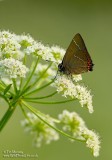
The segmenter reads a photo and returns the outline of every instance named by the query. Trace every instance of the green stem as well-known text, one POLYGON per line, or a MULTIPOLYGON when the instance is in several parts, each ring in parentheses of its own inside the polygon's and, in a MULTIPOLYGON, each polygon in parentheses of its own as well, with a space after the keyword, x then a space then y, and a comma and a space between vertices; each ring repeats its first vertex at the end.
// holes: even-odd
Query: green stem
POLYGON ((12 79, 15 92, 16 93, 17 93, 17 89, 16 80, 14 78, 12 79))
POLYGON ((19 103, 19 105, 26 119, 32 124, 32 122, 28 116, 27 115, 21 103, 19 103))
POLYGON ((0 131, 2 131, 2 130, 8 121, 15 110, 16 106, 12 106, 8 108, 8 109, 2 118, 0 122, 0 131))
POLYGON ((0 83, 0 89, 4 90, 6 86, 4 88, 3 84, 0 83))
POLYGON ((54 82, 54 78, 52 81, 46 84, 41 87, 34 90, 30 92, 23 96, 26 96, 36 93, 36 92, 45 88, 54 82))
POLYGON ((9 102, 5 95, 2 95, 0 92, 0 97, 2 97, 8 104, 9 106, 9 102))
POLYGON ((0 79, 0 83, 4 86, 6 87, 7 85, 1 80, 0 79))
POLYGON ((51 62, 46 69, 45 69, 40 77, 36 79, 34 83, 33 83, 31 87, 34 87, 38 82, 44 75, 51 66, 52 64, 52 62, 51 62))
POLYGON ((46 119, 45 120, 43 119, 38 111, 39 110, 36 110, 31 106, 25 102, 23 100, 22 102, 25 107, 26 107, 32 112, 41 120, 50 127, 59 133, 73 140, 76 140, 81 142, 85 142, 85 140, 80 140, 82 139, 75 138, 70 135, 55 127, 48 123, 46 119))
POLYGON ((35 65, 29 77, 26 82, 26 83, 23 88, 23 90, 26 88, 32 77, 36 69, 37 65, 39 61, 39 57, 36 61, 35 65))
MULTIPOLYGON (((4 91, 7 86, 4 82, 0 81, 0 90, 3 90, 4 91)), ((13 94, 9 89, 8 93, 13 94)))
POLYGON ((45 102, 41 101, 31 100, 27 99, 28 102, 36 103, 41 104, 58 104, 65 103, 76 100, 77 99, 73 99, 61 101, 55 101, 45 102))
POLYGON ((19 98, 18 93, 17 95, 13 100, 13 101, 9 103, 7 100, 7 102, 9 106, 8 110, 6 112, 0 121, 0 131, 1 131, 8 121, 12 115, 16 108, 19 98))
MULTIPOLYGON (((26 118, 27 120, 28 118, 28 120, 32 125, 32 122, 30 118, 28 116, 21 103, 19 103, 19 105, 23 113, 26 118)), ((37 112, 42 116, 46 118, 48 118, 46 115, 39 111, 37 112)), ((56 123, 59 123, 60 121, 54 118, 50 118, 56 123)))
MULTIPOLYGON (((21 76, 20 81, 19 90, 20 90, 22 86, 23 78, 21 76)), ((25 54, 23 61, 24 66, 26 63, 26 56, 25 54)))
POLYGON ((26 100, 28 99, 29 100, 33 100, 37 99, 35 100, 40 99, 48 98, 53 96, 58 92, 56 91, 46 96, 36 97, 30 97, 32 98, 27 97, 23 97, 23 99, 27 99, 26 100))

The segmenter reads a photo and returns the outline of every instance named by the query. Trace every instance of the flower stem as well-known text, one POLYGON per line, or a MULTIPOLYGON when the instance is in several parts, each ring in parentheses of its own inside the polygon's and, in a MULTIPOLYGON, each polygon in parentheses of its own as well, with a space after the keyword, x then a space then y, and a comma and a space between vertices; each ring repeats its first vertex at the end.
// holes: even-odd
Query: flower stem
POLYGON ((28 98, 30 97, 24 97, 24 99, 25 99, 28 100, 26 99, 31 100, 36 100, 34 99, 38 100, 36 99, 42 99, 51 97, 55 95, 56 93, 57 95, 57 91, 54 92, 48 95, 39 97, 34 97, 28 98))
POLYGON ((39 110, 34 109, 33 107, 26 103, 27 102, 22 101, 22 104, 26 107, 32 112, 41 120, 50 127, 55 130, 59 133, 73 140, 76 140, 81 142, 85 142, 85 140, 80 140, 82 139, 75 138, 70 135, 55 127, 48 123, 46 119, 45 120, 43 119, 38 111, 39 110))
MULTIPOLYGON (((18 93, 17 95, 13 100, 13 101, 9 103, 10 102, 6 99, 5 99, 7 102, 9 106, 9 107, 4 115, 0 121, 0 132, 2 130, 12 115, 16 108, 19 98, 18 93)), ((5 97, 4 95, 3 99, 5 97)))
POLYGON ((31 87, 34 87, 38 82, 44 75, 51 66, 52 64, 52 62, 51 62, 46 69, 45 69, 40 77, 36 79, 34 83, 33 83, 31 87))
POLYGON ((26 82, 26 83, 23 88, 23 90, 26 88, 32 77, 35 71, 40 58, 39 57, 36 61, 35 65, 29 77, 26 82))
POLYGON ((17 87, 15 79, 14 78, 12 79, 15 92, 16 94, 17 92, 17 87))
POLYGON ((30 92, 23 96, 27 96, 35 93, 40 90, 45 88, 54 82, 54 78, 52 81, 44 85, 43 86, 36 89, 30 92))
POLYGON ((17 105, 13 106, 10 106, 2 118, 0 122, 0 131, 2 131, 2 130, 8 121, 15 110, 16 106, 17 105))
POLYGON ((5 95, 2 95, 0 92, 0 97, 2 97, 8 104, 9 106, 9 102, 5 95))
MULTIPOLYGON (((19 90, 20 90, 22 86, 23 78, 21 76, 20 81, 19 90)), ((25 54, 23 61, 24 66, 26 63, 26 56, 25 54)))
POLYGON ((27 115, 21 103, 19 103, 19 105, 26 119, 32 124, 32 122, 28 116, 27 115))
POLYGON ((44 101, 46 102, 40 101, 39 101, 27 99, 28 102, 36 103, 43 104, 58 104, 65 103, 76 100, 77 99, 73 99, 61 101, 52 101, 48 102, 44 101))

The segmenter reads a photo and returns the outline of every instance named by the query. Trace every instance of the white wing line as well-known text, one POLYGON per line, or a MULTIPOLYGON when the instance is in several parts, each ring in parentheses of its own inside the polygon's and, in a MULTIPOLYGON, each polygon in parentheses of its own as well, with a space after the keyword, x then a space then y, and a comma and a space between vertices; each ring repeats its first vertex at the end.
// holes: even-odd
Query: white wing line
POLYGON ((81 49, 74 39, 73 38, 73 43, 74 41, 76 45, 79 49, 80 51, 81 49))
POLYGON ((75 57, 81 61, 85 63, 85 61, 84 61, 80 58, 75 55, 73 56, 75 57))

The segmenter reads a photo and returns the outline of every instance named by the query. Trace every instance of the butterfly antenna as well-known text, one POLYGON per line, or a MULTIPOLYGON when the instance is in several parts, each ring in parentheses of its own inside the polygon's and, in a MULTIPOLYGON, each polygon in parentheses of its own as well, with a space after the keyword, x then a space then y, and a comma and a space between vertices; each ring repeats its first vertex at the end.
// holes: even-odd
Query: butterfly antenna
POLYGON ((46 62, 52 62, 58 64, 58 62, 50 60, 46 60, 46 62))
POLYGON ((56 79, 59 72, 59 71, 58 69, 54 78, 55 79, 56 79))

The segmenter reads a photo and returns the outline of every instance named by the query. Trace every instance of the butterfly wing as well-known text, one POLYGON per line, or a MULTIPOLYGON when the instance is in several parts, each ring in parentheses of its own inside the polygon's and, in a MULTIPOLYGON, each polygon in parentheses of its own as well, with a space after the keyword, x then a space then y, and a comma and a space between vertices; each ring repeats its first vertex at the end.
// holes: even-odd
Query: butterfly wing
POLYGON ((76 34, 74 38, 72 40, 67 50, 63 59, 63 62, 62 62, 66 72, 70 73, 79 74, 84 72, 91 71, 92 69, 93 64, 90 56, 87 50, 84 42, 80 34, 78 34, 80 33, 76 34))

